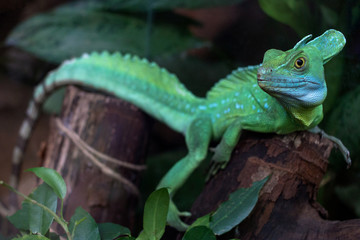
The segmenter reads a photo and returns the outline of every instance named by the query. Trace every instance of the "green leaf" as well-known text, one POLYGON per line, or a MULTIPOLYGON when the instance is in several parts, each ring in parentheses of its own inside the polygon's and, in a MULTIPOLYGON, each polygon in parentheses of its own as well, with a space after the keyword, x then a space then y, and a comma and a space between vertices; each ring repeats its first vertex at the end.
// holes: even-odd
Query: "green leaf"
POLYGON ((64 180, 58 172, 57 172, 53 169, 42 167, 39 167, 35 168, 31 168, 26 170, 34 173, 51 187, 60 199, 64 199, 66 194, 66 185, 64 180))
POLYGON ((254 182, 250 188, 242 188, 237 190, 230 195, 228 201, 222 203, 217 210, 213 215, 210 222, 210 227, 216 235, 220 235, 229 231, 236 226, 247 217, 255 206, 258 199, 258 195, 261 189, 268 179, 270 177, 267 177, 260 181, 254 182))
POLYGON ((39 235, 25 235, 19 238, 14 238, 11 240, 49 240, 49 238, 39 235))
POLYGON ((86 52, 98 51, 102 51, 106 50, 110 52, 119 51, 134 54, 143 57, 150 57, 165 54, 169 54, 180 53, 190 48, 195 48, 203 44, 191 34, 186 24, 171 24, 169 19, 166 21, 154 22, 151 27, 151 33, 149 33, 149 25, 146 20, 146 17, 138 17, 130 15, 123 15, 114 13, 97 11, 88 11, 82 8, 70 7, 69 6, 44 14, 40 14, 29 19, 19 25, 11 32, 6 41, 8 45, 15 46, 20 48, 50 62, 59 63, 67 59, 79 56, 86 52))
POLYGON ((102 240, 113 240, 113 239, 122 235, 130 235, 130 230, 127 228, 117 224, 111 223, 99 223, 98 226, 100 234, 102 240))
POLYGON ((73 240, 84 240, 82 239, 91 240, 101 240, 100 235, 98 227, 95 221, 91 216, 90 214, 80 207, 79 207, 75 210, 75 214, 71 217, 69 224, 69 230, 73 235, 73 240))
POLYGON ((149 240, 149 238, 146 232, 144 231, 142 231, 143 232, 140 232, 139 236, 135 239, 137 240, 149 240))
MULTIPOLYGON (((53 216, 51 215, 42 208, 27 201, 23 201, 22 205, 22 209, 18 210, 14 215, 8 217, 9 221, 19 230, 29 231, 34 234, 39 233, 43 234, 47 233, 53 220, 53 216)), ((33 193, 31 193, 29 197, 38 202, 46 206, 54 212, 56 212, 57 202, 57 197, 53 190, 46 183, 42 183, 33 193)))
POLYGON ((133 0, 129 1, 119 0, 81 0, 77 2, 79 2, 81 6, 85 6, 89 8, 100 10, 106 9, 107 10, 117 11, 120 10, 132 12, 146 12, 151 8, 158 11, 172 10, 175 8, 188 8, 192 9, 205 8, 209 8, 221 6, 234 5, 242 2, 245 0, 195 0, 197 1, 191 0, 133 0))
POLYGON ((125 237, 116 238, 116 240, 134 240, 137 239, 131 236, 123 236, 125 237))
POLYGON ((194 227, 198 226, 202 226, 209 227, 210 225, 211 214, 206 214, 208 215, 205 215, 197 219, 189 226, 188 230, 189 230, 194 227))
POLYGON ((169 206, 169 201, 170 199, 168 191, 166 188, 162 188, 153 192, 148 198, 145 204, 144 211, 143 226, 145 235, 150 239, 160 239, 163 234, 165 230, 166 223, 169 206))
POLYGON ((311 12, 307 3, 307 1, 289 0, 259 0, 259 3, 263 11, 268 15, 281 23, 286 24, 290 26, 301 36, 307 35, 311 29, 313 25, 312 18, 310 14, 311 12))
POLYGON ((212 230, 207 227, 203 226, 196 226, 187 231, 182 239, 185 240, 216 240, 216 238, 212 230))

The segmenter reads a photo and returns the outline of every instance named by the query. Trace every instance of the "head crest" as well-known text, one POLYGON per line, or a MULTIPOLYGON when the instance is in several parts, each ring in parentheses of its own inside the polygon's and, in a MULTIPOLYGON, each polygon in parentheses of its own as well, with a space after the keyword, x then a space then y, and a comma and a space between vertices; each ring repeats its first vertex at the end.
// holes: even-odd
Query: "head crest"
POLYGON ((294 47, 294 48, 292 49, 297 50, 302 47, 305 46, 308 41, 312 38, 312 34, 306 36, 298 42, 294 47))
POLYGON ((305 37, 296 44, 293 49, 297 50, 298 49, 305 46, 313 46, 317 48, 320 52, 322 55, 324 64, 328 62, 330 59, 336 55, 342 50, 346 43, 346 40, 343 34, 339 31, 332 29, 325 31, 321 36, 320 36, 316 38, 311 41, 308 41, 312 38, 312 34, 305 37))

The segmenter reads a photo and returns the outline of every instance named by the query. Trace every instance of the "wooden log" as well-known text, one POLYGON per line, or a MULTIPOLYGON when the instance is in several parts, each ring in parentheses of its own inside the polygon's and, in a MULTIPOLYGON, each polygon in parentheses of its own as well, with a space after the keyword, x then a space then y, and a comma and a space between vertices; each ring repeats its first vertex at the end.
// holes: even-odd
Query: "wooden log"
POLYGON ((220 203, 227 199, 230 193, 241 187, 249 187, 252 183, 272 174, 269 180, 261 191, 258 202, 251 214, 234 230, 218 239, 229 239, 234 237, 244 240, 257 240, 264 239, 269 240, 292 239, 297 240, 324 239, 328 240, 337 239, 360 239, 360 219, 341 221, 334 221, 326 220, 326 212, 316 201, 316 197, 319 186, 328 165, 327 159, 333 146, 332 142, 317 135, 306 132, 297 132, 286 136, 262 134, 252 134, 240 140, 227 167, 208 182, 204 190, 195 202, 192 208, 193 219, 199 217, 216 209, 220 203))
MULTIPOLYGON (((66 128, 72 130, 84 141, 94 149, 119 160, 135 164, 143 164, 147 148, 150 118, 136 107, 120 99, 95 93, 86 92, 75 87, 68 87, 62 110, 61 121, 66 128)), ((135 213, 139 197, 130 192, 129 187, 106 175, 85 156, 79 149, 59 128, 54 118, 51 122, 51 132, 49 137, 44 166, 56 169, 65 179, 69 193, 65 201, 64 214, 66 220, 74 213, 76 207, 80 206, 87 210, 98 222, 111 222, 121 224, 130 228, 134 225, 135 213)), ((110 164, 105 164, 138 186, 139 180, 139 172, 110 164)))

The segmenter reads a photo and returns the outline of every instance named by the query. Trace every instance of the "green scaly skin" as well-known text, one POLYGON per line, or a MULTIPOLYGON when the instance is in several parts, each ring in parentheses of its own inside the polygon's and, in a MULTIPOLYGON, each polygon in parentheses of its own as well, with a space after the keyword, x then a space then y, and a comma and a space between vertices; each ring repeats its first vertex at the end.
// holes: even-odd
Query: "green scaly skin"
MULTIPOLYGON (((178 80, 175 76, 160 68, 155 64, 127 55, 115 54, 111 55, 107 53, 86 55, 80 58, 65 62, 55 71, 49 74, 43 83, 36 88, 33 99, 28 107, 27 118, 24 122, 20 132, 20 143, 24 143, 29 138, 32 126, 37 117, 40 104, 45 100, 46 95, 58 87, 71 84, 89 87, 104 91, 134 104, 155 118, 165 123, 173 129, 184 134, 189 152, 185 157, 178 161, 162 179, 157 188, 168 187, 171 197, 207 155, 209 143, 212 139, 221 141, 216 148, 213 159, 217 165, 222 166, 229 160, 232 151, 238 140, 243 129, 260 132, 274 132, 280 134, 286 134, 294 131, 312 129, 323 119, 322 105, 327 92, 324 76, 323 65, 339 52, 345 44, 345 39, 342 33, 334 30, 328 30, 321 36, 309 42, 310 36, 305 37, 294 48, 287 51, 273 50, 266 51, 262 65, 237 69, 225 78, 221 80, 210 90, 205 98, 198 98, 188 91, 178 80)), ((188 214, 179 212, 172 201, 168 217, 168 223, 180 230, 184 230, 187 226, 180 220, 179 216, 188 214)), ((14 173, 18 175, 24 144, 19 144, 14 151, 13 165, 15 169, 14 173)), ((18 184, 13 178, 13 185, 18 184)))

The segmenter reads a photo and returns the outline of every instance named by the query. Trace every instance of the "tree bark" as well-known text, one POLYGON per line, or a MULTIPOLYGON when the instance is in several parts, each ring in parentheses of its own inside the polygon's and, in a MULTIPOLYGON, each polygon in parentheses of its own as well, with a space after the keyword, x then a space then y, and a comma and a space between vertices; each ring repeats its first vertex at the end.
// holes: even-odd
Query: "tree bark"
POLYGON ((259 201, 250 215, 234 230, 219 239, 228 239, 235 237, 244 240, 264 239, 268 240, 291 239, 297 240, 324 239, 328 240, 337 239, 360 239, 360 219, 341 221, 334 221, 326 220, 326 212, 316 201, 316 197, 319 186, 328 165, 327 159, 333 146, 332 142, 318 135, 305 132, 299 132, 284 136, 263 134, 253 134, 240 140, 227 167, 208 182, 204 190, 192 206, 193 219, 206 214, 216 209, 220 203, 228 199, 229 194, 239 188, 251 186, 252 182, 260 180, 272 173, 271 177, 260 192, 259 201))
MULTIPOLYGON (((68 87, 61 115, 61 121, 66 128, 73 130, 79 137, 94 149, 119 160, 136 164, 143 164, 147 148, 149 128, 149 117, 134 106, 120 99, 100 94, 86 92, 75 87, 68 87)), ((49 137, 44 166, 56 169, 65 179, 68 191, 64 209, 64 215, 67 220, 74 212, 76 207, 80 206, 87 210, 94 217, 97 222, 110 222, 117 223, 133 228, 138 197, 130 192, 127 186, 102 173, 100 169, 91 162, 57 126, 53 118, 51 124, 51 132, 49 137)), ((136 185, 139 183, 139 172, 110 164, 105 164, 136 185)))

